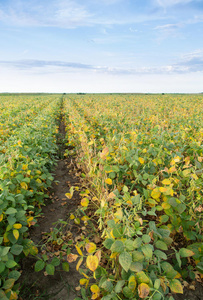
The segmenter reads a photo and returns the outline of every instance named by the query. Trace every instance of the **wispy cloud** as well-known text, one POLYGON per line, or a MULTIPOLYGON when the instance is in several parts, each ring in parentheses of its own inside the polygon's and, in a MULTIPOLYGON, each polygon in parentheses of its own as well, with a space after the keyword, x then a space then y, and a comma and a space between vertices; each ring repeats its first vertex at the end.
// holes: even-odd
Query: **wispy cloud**
POLYGON ((174 6, 180 4, 182 5, 187 4, 191 2, 194 2, 194 0, 155 0, 156 3, 160 6, 165 8, 168 7, 174 6))
POLYGON ((167 74, 184 73, 199 72, 203 72, 203 51, 198 51, 193 53, 186 55, 178 62, 174 64, 157 67, 145 67, 145 66, 137 68, 117 68, 105 66, 94 65, 78 63, 78 62, 55 61, 37 60, 29 60, 7 61, 0 61, 0 65, 6 67, 15 68, 19 70, 30 70, 28 71, 37 70, 40 74, 41 70, 46 70, 46 72, 71 72, 71 70, 88 70, 92 71, 112 74, 116 75, 123 74, 121 75, 146 74, 167 74))

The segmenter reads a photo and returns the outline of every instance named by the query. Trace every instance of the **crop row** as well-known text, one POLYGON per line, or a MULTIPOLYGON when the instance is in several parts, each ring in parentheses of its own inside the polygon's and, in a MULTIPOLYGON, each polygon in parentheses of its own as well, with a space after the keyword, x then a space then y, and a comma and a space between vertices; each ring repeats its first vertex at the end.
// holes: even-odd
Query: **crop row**
MULTIPOLYGON (((97 195, 97 203, 99 207, 96 212, 101 233, 104 240, 102 248, 102 257, 107 259, 107 263, 105 267, 99 264, 98 249, 94 245, 87 258, 87 266, 93 272, 93 276, 98 281, 97 285, 91 286, 92 299, 96 299, 102 296, 102 300, 119 299, 173 299, 169 292, 183 293, 183 282, 196 279, 200 281, 203 271, 202 221, 203 151, 202 143, 203 135, 203 121, 201 116, 203 109, 203 99, 201 95, 68 95, 65 102, 64 112, 66 116, 67 136, 70 145, 75 147, 69 153, 77 155, 77 161, 91 183, 94 191, 97 195)), ((82 283, 88 285, 89 279, 87 273, 82 283)), ((88 206, 89 201, 83 201, 82 206, 88 206)), ((80 244, 81 250, 84 245, 80 244)))
POLYGON ((58 130, 57 119, 60 113, 61 99, 56 96, 32 96, 20 95, 1 97, 0 102, 1 111, 0 116, 0 223, 0 297, 2 300, 7 299, 18 299, 18 285, 16 282, 20 276, 19 267, 20 259, 27 254, 37 255, 37 249, 32 241, 28 237, 28 228, 36 223, 35 215, 39 212, 46 196, 46 190, 50 186, 53 179, 51 173, 54 163, 57 149, 56 142, 56 137, 58 130))

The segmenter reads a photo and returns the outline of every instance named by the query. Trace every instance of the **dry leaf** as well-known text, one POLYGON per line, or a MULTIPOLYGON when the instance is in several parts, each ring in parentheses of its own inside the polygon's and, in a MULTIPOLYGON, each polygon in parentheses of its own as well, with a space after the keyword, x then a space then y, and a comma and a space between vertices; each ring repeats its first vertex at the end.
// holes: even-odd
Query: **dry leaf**
POLYGON ((77 254, 73 254, 71 253, 67 255, 67 260, 70 264, 71 263, 77 260, 78 256, 77 254))

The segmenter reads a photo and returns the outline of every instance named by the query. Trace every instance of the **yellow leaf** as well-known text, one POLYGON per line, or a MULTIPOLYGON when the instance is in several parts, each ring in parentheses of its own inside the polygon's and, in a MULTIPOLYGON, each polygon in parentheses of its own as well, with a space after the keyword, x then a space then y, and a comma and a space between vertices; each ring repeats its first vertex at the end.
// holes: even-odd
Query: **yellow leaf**
POLYGON ((104 181, 109 185, 112 185, 112 179, 108 178, 104 181))
POLYGON ((70 216, 71 221, 72 220, 76 218, 75 217, 72 213, 70 216))
POLYGON ((28 185, 24 182, 21 182, 20 184, 23 189, 27 190, 28 189, 28 185))
POLYGON ((93 243, 91 242, 87 244, 86 245, 85 247, 88 253, 94 253, 96 250, 96 245, 93 243))
POLYGON ((72 197, 71 193, 66 193, 65 196, 69 199, 73 198, 72 197))
POLYGON ((22 167, 23 170, 26 170, 28 167, 29 166, 24 164, 22 167))
POLYGON ((13 232, 13 234, 16 240, 18 240, 19 236, 19 231, 16 229, 14 229, 13 232))
POLYGON ((78 271, 80 266, 81 265, 83 261, 83 257, 81 257, 78 262, 76 266, 76 270, 78 271))
POLYGON ((19 229, 23 226, 21 225, 23 224, 17 223, 13 225, 13 228, 18 229, 19 229))
POLYGON ((83 256, 83 254, 80 248, 76 245, 75 246, 77 251, 79 255, 83 256))
POLYGON ((93 272, 97 269, 99 262, 98 257, 96 256, 91 255, 87 257, 86 262, 88 268, 93 272))
POLYGON ((160 192, 162 192, 163 193, 167 191, 167 188, 165 187, 161 187, 159 188, 160 192))
POLYGON ((84 216, 80 219, 85 223, 89 220, 89 217, 88 216, 84 216))
POLYGON ((154 188, 156 189, 152 190, 151 194, 152 198, 157 199, 159 198, 161 194, 159 190, 159 188, 154 188))
POLYGON ((168 179, 164 179, 162 182, 162 184, 166 185, 170 185, 171 183, 172 182, 168 179))
POLYGON ((83 207, 87 207, 89 203, 89 199, 88 198, 84 198, 81 200, 81 204, 83 207))
POLYGON ((141 157, 138 158, 138 159, 141 164, 144 164, 145 160, 141 157))
POLYGON ((139 283, 138 289, 139 297, 142 299, 146 298, 149 294, 150 290, 150 287, 145 283, 141 283, 140 285, 139 283))

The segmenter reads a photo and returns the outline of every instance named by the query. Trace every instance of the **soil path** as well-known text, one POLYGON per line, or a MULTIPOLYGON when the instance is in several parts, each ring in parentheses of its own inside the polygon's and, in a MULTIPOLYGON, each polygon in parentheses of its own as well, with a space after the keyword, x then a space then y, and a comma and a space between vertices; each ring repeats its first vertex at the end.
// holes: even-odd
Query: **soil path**
MULTIPOLYGON (((59 160, 54 173, 55 184, 54 182, 50 191, 50 196, 42 210, 43 215, 38 219, 37 226, 32 228, 30 232, 30 237, 38 247, 40 257, 43 253, 43 237, 45 232, 50 233, 52 229, 56 225, 52 224, 56 222, 60 219, 66 221, 67 221, 70 213, 76 210, 81 199, 79 192, 75 191, 71 200, 64 195, 69 192, 71 186, 81 186, 80 178, 76 176, 75 165, 74 160, 70 157, 59 160)), ((57 267, 54 275, 44 275, 44 270, 37 272, 34 271, 34 265, 37 259, 29 257, 22 260, 22 274, 20 278, 21 291, 19 299, 24 300, 38 300, 42 299, 59 300, 74 300, 78 293, 75 288, 79 285, 80 274, 75 270, 76 263, 71 263, 69 272, 63 271, 61 267, 57 267)), ((61 121, 60 126, 58 142, 59 150, 59 156, 64 158, 64 148, 63 140, 65 136, 65 130, 64 125, 61 121)), ((66 233, 71 231, 72 235, 70 238, 73 239, 78 235, 78 229, 71 226, 71 228, 66 228, 66 233)))

